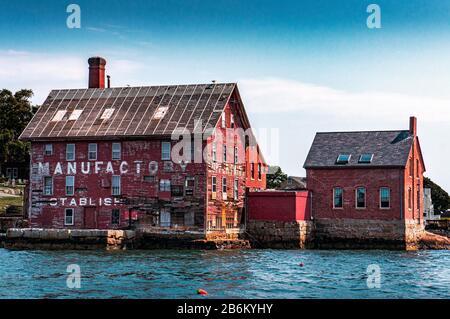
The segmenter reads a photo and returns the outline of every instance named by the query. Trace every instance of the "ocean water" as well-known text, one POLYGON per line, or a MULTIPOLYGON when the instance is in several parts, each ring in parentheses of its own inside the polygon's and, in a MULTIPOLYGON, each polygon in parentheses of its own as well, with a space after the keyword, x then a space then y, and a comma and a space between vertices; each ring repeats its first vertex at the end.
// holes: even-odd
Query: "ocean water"
POLYGON ((450 298, 450 251, 426 251, 410 252, 388 251, 329 251, 307 250, 232 250, 216 251, 170 250, 126 251, 113 252, 97 251, 91 252, 69 251, 11 251, 0 248, 0 298, 277 298, 450 298), (69 288, 67 284, 68 275, 67 266, 76 263, 80 268, 80 288, 69 288), (199 296, 195 293, 200 287, 209 293, 206 297, 199 296), (379 270, 379 277, 367 270, 379 270))

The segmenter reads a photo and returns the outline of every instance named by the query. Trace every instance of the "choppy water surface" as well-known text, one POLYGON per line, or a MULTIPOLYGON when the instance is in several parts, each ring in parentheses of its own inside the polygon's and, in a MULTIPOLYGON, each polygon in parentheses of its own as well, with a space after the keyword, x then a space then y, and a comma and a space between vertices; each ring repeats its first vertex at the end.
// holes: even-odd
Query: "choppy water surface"
POLYGON ((376 251, 253 250, 214 251, 166 250, 106 252, 50 251, 11 251, 0 249, 0 298, 205 298, 196 295, 196 290, 201 287, 209 292, 208 298, 450 298, 450 251, 430 251, 408 252, 376 251), (78 264, 81 269, 81 289, 71 289, 66 286, 68 264, 78 264), (379 265, 381 272, 381 287, 369 289, 367 285, 367 267, 372 264, 379 265))

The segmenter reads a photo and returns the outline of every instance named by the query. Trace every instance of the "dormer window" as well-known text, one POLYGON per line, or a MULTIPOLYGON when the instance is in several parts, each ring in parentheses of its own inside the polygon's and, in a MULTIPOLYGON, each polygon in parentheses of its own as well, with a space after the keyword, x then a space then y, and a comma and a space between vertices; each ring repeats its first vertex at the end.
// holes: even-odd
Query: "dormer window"
POLYGON ((358 163, 371 163, 373 158, 373 154, 367 154, 369 153, 360 155, 360 157, 358 163))
POLYGON ((336 160, 336 164, 348 164, 350 160, 351 156, 351 154, 339 154, 339 155, 336 160))

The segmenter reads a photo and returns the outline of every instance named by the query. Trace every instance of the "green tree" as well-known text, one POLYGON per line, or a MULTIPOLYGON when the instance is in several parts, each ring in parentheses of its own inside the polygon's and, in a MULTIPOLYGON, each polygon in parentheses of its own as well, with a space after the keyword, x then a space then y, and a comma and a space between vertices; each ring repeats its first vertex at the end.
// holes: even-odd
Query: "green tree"
POLYGON ((33 95, 32 90, 23 89, 13 94, 11 91, 4 89, 0 91, 0 168, 2 163, 9 162, 25 162, 29 161, 29 143, 19 141, 18 138, 29 122, 37 108, 32 106, 30 100, 33 95))
POLYGON ((435 211, 438 212, 442 212, 448 210, 450 207, 450 197, 448 193, 438 185, 431 180, 430 178, 426 177, 424 177, 424 188, 430 188, 431 190, 431 195, 435 211))
POLYGON ((287 174, 284 173, 279 166, 269 166, 269 168, 267 176, 266 175, 267 187, 269 189, 273 189, 278 187, 283 181, 287 180, 287 174))

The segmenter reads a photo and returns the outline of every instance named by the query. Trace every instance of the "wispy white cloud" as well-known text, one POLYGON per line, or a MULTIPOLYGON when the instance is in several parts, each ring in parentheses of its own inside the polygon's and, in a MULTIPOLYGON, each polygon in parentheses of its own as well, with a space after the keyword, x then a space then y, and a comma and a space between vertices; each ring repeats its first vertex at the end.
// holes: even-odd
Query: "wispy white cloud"
POLYGON ((385 119, 414 115, 420 117, 422 121, 433 122, 450 122, 450 99, 408 95, 385 92, 352 92, 290 80, 275 78, 267 78, 265 79, 244 79, 239 82, 242 95, 245 96, 246 106, 251 112, 260 113, 303 112, 314 114, 326 114, 338 117, 358 117, 374 119, 385 119))

